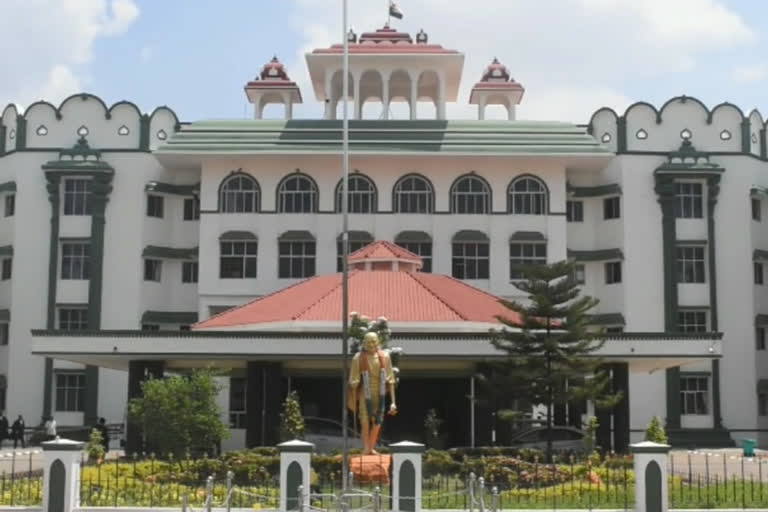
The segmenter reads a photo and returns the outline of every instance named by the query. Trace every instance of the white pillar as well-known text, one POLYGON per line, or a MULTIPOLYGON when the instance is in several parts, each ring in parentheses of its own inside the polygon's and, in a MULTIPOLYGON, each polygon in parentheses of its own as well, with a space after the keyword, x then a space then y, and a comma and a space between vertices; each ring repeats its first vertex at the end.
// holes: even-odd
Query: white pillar
POLYGON ((508 120, 513 122, 516 118, 516 106, 510 103, 508 106, 508 120))
POLYGON ((646 441, 629 446, 633 457, 635 480, 635 512, 644 512, 648 510, 658 510, 662 512, 668 512, 668 494, 667 471, 668 454, 671 447, 667 445, 646 441), (648 500, 659 500, 649 508, 648 500), (660 501, 660 508, 656 505, 660 501))
POLYGON ((391 75, 387 74, 386 76, 382 77, 382 106, 383 110, 381 118, 385 120, 389 119, 389 109, 390 105, 389 84, 391 75))
POLYGON ((292 510, 307 510, 310 503, 310 493, 311 455, 314 449, 314 444, 298 440, 281 443, 277 447, 280 453, 280 511, 292 510), (300 498, 297 493, 300 485, 304 494, 300 498), (296 503, 298 498, 302 500, 302 504, 296 503))
POLYGON ((285 104, 285 118, 286 120, 290 120, 292 119, 293 109, 293 105, 292 100, 288 99, 285 104))
POLYGON ((84 443, 57 438, 52 441, 42 443, 43 457, 44 461, 43 498, 42 511, 59 510, 63 512, 71 512, 80 507, 80 499, 78 482, 80 477, 80 465, 84 443))
POLYGON ((437 114, 437 119, 444 120, 446 116, 445 111, 446 102, 445 97, 445 78, 442 74, 438 74, 438 89, 437 114))
POLYGON ((425 450, 425 445, 406 441, 389 445, 392 456, 392 512, 399 512, 403 510, 411 510, 415 512, 421 512, 422 506, 422 455, 425 450))
POLYGON ((418 91, 418 81, 419 79, 418 74, 415 78, 409 75, 411 80, 410 110, 410 119, 413 120, 417 119, 417 113, 418 91))
POLYGON ((358 76, 353 76, 353 103, 354 107, 353 118, 356 119, 362 119, 362 100, 360 96, 360 88, 361 90, 360 77, 358 76))
POLYGON ((325 74, 325 119, 333 119, 332 108, 334 104, 333 99, 333 94, 331 90, 332 84, 332 78, 334 73, 335 72, 331 71, 325 74))
POLYGON ((261 119, 262 115, 261 108, 261 102, 262 96, 260 93, 256 95, 253 102, 254 108, 254 119, 257 120, 261 119))
POLYGON ((480 120, 484 120, 485 118, 486 102, 487 101, 485 97, 483 96, 480 100, 478 104, 478 119, 480 120))

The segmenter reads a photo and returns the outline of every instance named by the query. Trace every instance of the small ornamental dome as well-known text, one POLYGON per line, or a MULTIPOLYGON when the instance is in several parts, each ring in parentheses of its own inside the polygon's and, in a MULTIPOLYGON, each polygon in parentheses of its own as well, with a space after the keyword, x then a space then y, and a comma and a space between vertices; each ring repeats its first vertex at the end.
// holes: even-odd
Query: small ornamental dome
POLYGON ((289 80, 285 67, 278 59, 275 55, 263 68, 260 75, 262 80, 289 80))
POLYGON ((498 81, 502 81, 506 82, 511 80, 511 76, 507 67, 500 63, 498 59, 494 58, 493 62, 488 67, 482 77, 481 82, 498 81))
POLYGON ((428 41, 428 36, 426 32, 422 29, 421 29, 417 35, 416 38, 417 44, 426 44, 428 41))

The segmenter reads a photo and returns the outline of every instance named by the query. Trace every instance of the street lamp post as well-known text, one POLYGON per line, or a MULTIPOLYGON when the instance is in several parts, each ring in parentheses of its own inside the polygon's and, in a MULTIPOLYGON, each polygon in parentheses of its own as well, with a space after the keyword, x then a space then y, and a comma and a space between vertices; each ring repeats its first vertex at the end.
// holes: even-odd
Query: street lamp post
POLYGON ((342 87, 343 109, 342 134, 342 169, 343 173, 342 198, 342 368, 342 433, 343 441, 342 464, 342 491, 347 491, 348 467, 348 411, 346 402, 348 373, 348 330, 349 314, 348 281, 348 264, 347 260, 349 251, 348 228, 348 188, 349 166, 349 136, 348 113, 349 73, 349 43, 347 35, 348 20, 347 15, 347 0, 343 0, 343 27, 342 31, 343 49, 343 72, 342 87))

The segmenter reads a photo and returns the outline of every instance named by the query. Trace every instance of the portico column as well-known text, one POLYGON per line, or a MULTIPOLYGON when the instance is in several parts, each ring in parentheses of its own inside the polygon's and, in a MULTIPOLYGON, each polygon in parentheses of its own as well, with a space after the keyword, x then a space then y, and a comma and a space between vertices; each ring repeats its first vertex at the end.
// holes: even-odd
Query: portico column
POLYGON ((256 121, 262 118, 261 99, 262 98, 261 94, 257 94, 255 98, 253 103, 254 107, 254 112, 253 117, 256 121))
POLYGON ((390 98, 389 93, 389 84, 390 74, 382 78, 382 105, 383 111, 381 117, 381 119, 387 120, 389 117, 390 98))
POLYGON ((478 119, 481 120, 485 120, 486 100, 487 99, 483 98, 479 100, 478 107, 478 119))
POLYGON ((355 119, 362 119, 362 103, 360 95, 360 90, 361 86, 360 83, 359 76, 353 76, 353 106, 354 110, 353 117, 355 119))
POLYGON ((281 363, 251 361, 247 363, 246 374, 246 447, 251 448, 257 446, 275 446, 279 440, 279 416, 282 402, 285 396, 285 391, 282 380, 282 367, 281 363))
POLYGON ((333 94, 331 89, 332 85, 332 79, 333 73, 331 72, 326 74, 325 79, 325 119, 329 120, 333 118, 332 115, 332 106, 334 105, 333 98, 333 94))
POLYGON ((411 83, 410 106, 410 120, 417 120, 417 112, 418 90, 418 76, 414 77, 410 75, 411 83))

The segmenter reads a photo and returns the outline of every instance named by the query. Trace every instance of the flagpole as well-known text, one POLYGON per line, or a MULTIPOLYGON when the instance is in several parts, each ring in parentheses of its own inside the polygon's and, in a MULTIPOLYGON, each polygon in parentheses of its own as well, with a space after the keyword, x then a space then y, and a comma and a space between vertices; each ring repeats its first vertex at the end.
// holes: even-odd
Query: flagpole
POLYGON ((347 407, 348 355, 348 332, 349 310, 348 285, 348 255, 349 251, 348 228, 348 189, 349 167, 349 142, 348 109, 349 83, 349 52, 347 8, 348 4, 347 0, 343 0, 343 75, 342 84, 343 112, 342 135, 342 169, 343 173, 342 198, 342 313, 342 368, 342 432, 343 442, 342 465, 342 491, 346 493, 348 482, 348 411, 347 407))

